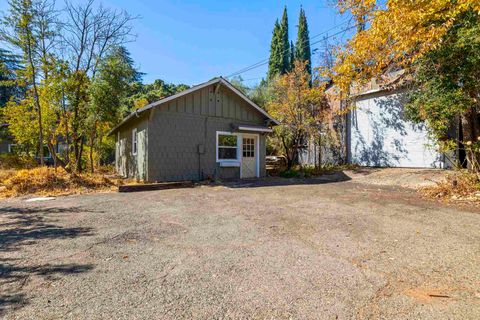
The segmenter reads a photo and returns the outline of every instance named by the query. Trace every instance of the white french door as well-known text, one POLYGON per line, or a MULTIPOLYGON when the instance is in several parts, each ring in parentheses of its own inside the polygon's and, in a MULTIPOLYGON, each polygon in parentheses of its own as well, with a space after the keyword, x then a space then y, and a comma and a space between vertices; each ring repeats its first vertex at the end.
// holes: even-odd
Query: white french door
POLYGON ((248 134, 242 134, 241 159, 241 178, 253 178, 258 177, 258 164, 259 160, 258 147, 258 135, 248 134))

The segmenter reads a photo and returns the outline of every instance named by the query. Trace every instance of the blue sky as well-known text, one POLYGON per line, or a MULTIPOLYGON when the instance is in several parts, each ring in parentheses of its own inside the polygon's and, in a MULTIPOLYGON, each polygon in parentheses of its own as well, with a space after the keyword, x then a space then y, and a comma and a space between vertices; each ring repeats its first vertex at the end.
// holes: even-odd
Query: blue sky
MULTIPOLYGON (((146 73, 143 81, 147 83, 159 78, 175 83, 198 84, 219 75, 225 76, 268 57, 273 24, 277 18, 281 18, 283 7, 287 5, 289 17, 291 40, 296 38, 296 27, 300 6, 303 5, 307 15, 311 36, 316 35, 345 21, 346 17, 340 16, 330 4, 332 0, 302 1, 288 1, 264 0, 260 1, 236 0, 223 1, 205 0, 106 0, 100 1, 104 6, 127 10, 130 14, 141 16, 134 23, 134 30, 137 35, 136 41, 126 45, 141 71, 146 73)), ((241 75, 248 85, 254 85, 266 72, 266 65, 241 75)), ((0 10, 6 10, 6 1, 0 1, 0 10)), ((330 35, 343 29, 344 25, 330 32, 330 35)))

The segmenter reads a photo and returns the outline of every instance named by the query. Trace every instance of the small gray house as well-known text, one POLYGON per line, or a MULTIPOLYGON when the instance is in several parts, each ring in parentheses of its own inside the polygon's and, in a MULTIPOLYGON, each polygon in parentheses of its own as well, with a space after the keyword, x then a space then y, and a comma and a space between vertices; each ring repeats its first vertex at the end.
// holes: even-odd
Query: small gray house
POLYGON ((202 180, 208 178, 233 179, 263 177, 266 171, 265 160, 266 146, 265 135, 272 131, 271 126, 279 123, 226 80, 220 77, 143 107, 132 113, 109 133, 115 136, 116 145, 115 164, 117 172, 124 177, 136 178, 144 181, 155 182, 193 180, 202 180))

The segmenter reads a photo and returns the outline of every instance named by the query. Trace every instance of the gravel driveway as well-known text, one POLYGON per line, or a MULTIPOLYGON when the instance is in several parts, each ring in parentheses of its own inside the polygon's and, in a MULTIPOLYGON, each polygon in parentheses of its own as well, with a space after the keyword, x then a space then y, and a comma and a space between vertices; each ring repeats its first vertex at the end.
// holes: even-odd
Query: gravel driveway
POLYGON ((480 213, 474 209, 459 209, 420 199, 416 193, 407 190, 362 184, 356 180, 327 184, 320 180, 298 182, 279 179, 222 186, 125 194, 111 193, 64 197, 48 202, 27 203, 19 199, 0 202, 0 315, 8 319, 327 319, 480 319, 480 213))

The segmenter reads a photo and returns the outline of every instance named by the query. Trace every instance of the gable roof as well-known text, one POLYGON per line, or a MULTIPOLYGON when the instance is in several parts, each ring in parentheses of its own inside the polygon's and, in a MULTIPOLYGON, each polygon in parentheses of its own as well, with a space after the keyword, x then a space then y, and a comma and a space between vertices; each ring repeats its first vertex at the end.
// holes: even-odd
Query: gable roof
POLYGON ((166 103, 173 100, 204 88, 214 84, 221 84, 225 86, 231 90, 237 95, 245 101, 249 105, 268 119, 272 121, 275 125, 279 125, 279 122, 273 118, 264 110, 247 97, 246 95, 236 88, 229 82, 223 78, 219 77, 209 81, 193 87, 171 96, 167 97, 155 102, 149 104, 145 106, 140 108, 133 112, 125 118, 107 134, 111 135, 118 129, 126 123, 135 116, 138 117, 142 113, 146 111, 166 103))

